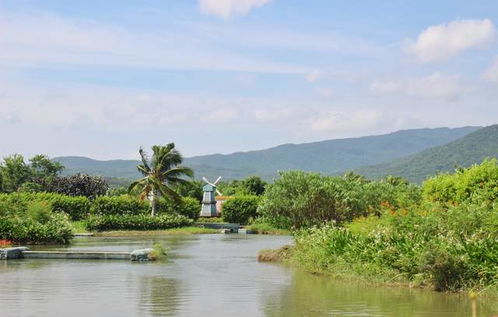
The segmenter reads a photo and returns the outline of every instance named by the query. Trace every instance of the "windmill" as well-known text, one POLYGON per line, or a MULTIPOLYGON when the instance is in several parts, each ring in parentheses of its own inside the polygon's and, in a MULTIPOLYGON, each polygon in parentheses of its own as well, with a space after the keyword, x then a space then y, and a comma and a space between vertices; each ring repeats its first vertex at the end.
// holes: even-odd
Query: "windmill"
POLYGON ((217 208, 216 207, 217 203, 215 193, 221 196, 221 192, 216 188, 216 184, 221 180, 221 176, 216 179, 216 182, 211 182, 205 177, 202 178, 206 185, 203 186, 203 197, 201 210, 200 215, 202 217, 213 217, 218 216, 217 208))

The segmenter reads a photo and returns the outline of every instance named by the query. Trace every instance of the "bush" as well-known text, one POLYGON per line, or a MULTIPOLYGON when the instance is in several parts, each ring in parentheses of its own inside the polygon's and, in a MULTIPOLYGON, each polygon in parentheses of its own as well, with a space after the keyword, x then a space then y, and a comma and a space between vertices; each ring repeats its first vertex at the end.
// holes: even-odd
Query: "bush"
POLYGON ((458 169, 456 173, 452 174, 441 174, 427 180, 423 185, 423 196, 425 200, 430 201, 439 202, 445 204, 459 204, 468 201, 480 203, 492 203, 498 199, 498 159, 485 160, 480 164, 466 169, 458 169))
POLYGON ((385 206, 407 206, 420 201, 419 187, 412 185, 403 184, 395 185, 385 182, 371 182, 355 174, 347 174, 344 178, 325 176, 315 173, 309 173, 298 171, 282 172, 279 178, 267 188, 260 207, 259 212, 268 222, 274 226, 287 229, 309 227, 316 225, 322 225, 328 222, 343 223, 361 216, 372 214, 379 215, 385 206))
POLYGON ((35 217, 28 217, 17 215, 0 218, 0 239, 5 239, 13 241, 17 243, 68 243, 72 237, 72 229, 67 215, 60 213, 51 213, 47 216, 44 212, 38 214, 40 206, 39 206, 32 210, 38 209, 37 213, 33 211, 35 217), (41 214, 43 215, 43 219, 37 218, 41 214), (43 222, 37 221, 42 220, 43 222))
POLYGON ((189 197, 186 197, 182 198, 182 204, 174 206, 172 210, 171 211, 175 213, 177 213, 186 217, 193 220, 197 220, 200 214, 201 206, 200 202, 195 198, 189 197))
POLYGON ((42 224, 46 223, 50 220, 52 207, 49 203, 45 202, 34 202, 28 206, 27 211, 28 216, 34 220, 42 224))
POLYGON ((64 212, 69 215, 72 220, 78 220, 87 216, 90 209, 90 201, 85 197, 77 196, 73 197, 52 193, 13 193, 11 194, 0 194, 0 201, 15 207, 20 213, 24 213, 29 204, 33 202, 47 202, 51 207, 51 211, 56 212, 64 212))
POLYGON ((376 220, 359 219, 346 228, 331 226, 302 230, 296 234, 296 246, 293 258, 309 270, 333 272, 344 270, 370 278, 369 273, 386 280, 391 278, 403 281, 420 281, 432 284, 436 290, 459 290, 465 288, 478 288, 498 283, 498 277, 496 273, 498 269, 498 209, 480 205, 466 204, 451 206, 445 211, 438 204, 427 204, 422 206, 385 214, 381 217, 368 217, 376 220), (366 226, 368 230, 363 230, 361 226, 366 226))
POLYGON ((182 215, 161 215, 154 217, 142 214, 135 215, 129 214, 125 214, 121 215, 104 215, 92 216, 86 221, 86 229, 93 231, 120 230, 162 230, 172 228, 187 226, 192 224, 193 221, 182 215))
MULTIPOLYGON (((127 195, 122 195, 120 196, 98 196, 92 203, 92 214, 97 215, 131 215, 148 214, 150 208, 148 200, 141 201, 138 197, 127 195)), ((184 197, 181 204, 175 203, 164 198, 157 199, 157 214, 179 214, 195 220, 198 216, 200 211, 200 203, 194 198, 188 197, 184 197)))
POLYGON ((92 203, 92 214, 103 215, 121 215, 128 214, 130 215, 147 214, 149 206, 147 201, 140 201, 137 197, 133 197, 128 195, 123 195, 119 196, 100 196, 94 199, 92 203))
POLYGON ((222 208, 222 214, 223 220, 232 223, 247 224, 251 218, 255 218, 257 215, 257 210, 260 199, 256 196, 236 196, 229 199, 223 203, 222 208))
POLYGON ((79 220, 84 218, 88 216, 91 208, 91 204, 87 197, 81 196, 68 196, 56 194, 48 194, 47 200, 51 205, 53 211, 58 211, 67 213, 70 216, 71 220, 79 220))

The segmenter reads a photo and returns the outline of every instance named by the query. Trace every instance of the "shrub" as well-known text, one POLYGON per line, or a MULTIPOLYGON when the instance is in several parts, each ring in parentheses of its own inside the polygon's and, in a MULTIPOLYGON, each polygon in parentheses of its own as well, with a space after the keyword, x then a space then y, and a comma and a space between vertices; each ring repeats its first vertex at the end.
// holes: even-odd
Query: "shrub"
POLYGON ((60 213, 51 213, 47 219, 43 219, 44 223, 42 223, 31 217, 26 217, 17 215, 13 216, 0 218, 0 239, 5 239, 13 241, 17 243, 68 243, 72 237, 72 229, 67 215, 60 213))
POLYGON ((90 211, 91 204, 87 197, 81 196, 68 196, 56 194, 49 194, 47 201, 50 202, 53 211, 59 211, 67 213, 70 216, 71 220, 79 220, 87 217, 90 211))
POLYGON ((86 223, 87 229, 93 231, 120 230, 157 230, 173 228, 191 225, 193 221, 182 215, 161 215, 153 217, 147 215, 141 214, 134 215, 130 214, 124 214, 122 215, 98 215, 89 217, 86 223))
POLYGON ((459 206, 449 206, 446 211, 436 204, 427 204, 422 206, 385 214, 381 218, 371 217, 376 220, 361 219, 352 223, 348 228, 329 226, 299 231, 296 235, 296 247, 292 258, 309 270, 333 272, 344 270, 348 270, 370 278, 369 273, 385 279, 395 279, 413 281, 422 278, 422 282, 430 283, 438 290, 456 290, 496 284, 498 280, 496 273, 498 269, 498 209, 486 206, 470 204, 463 204, 459 206))
POLYGON ((441 174, 427 180, 423 185, 423 196, 425 200, 430 201, 438 202, 446 204, 462 203, 466 201, 471 201, 479 203, 492 203, 498 199, 498 159, 492 159, 486 160, 479 164, 466 169, 459 169, 456 173, 450 174, 441 174))
POLYGON ((131 214, 135 215, 140 214, 146 214, 148 211, 148 206, 147 201, 140 201, 137 197, 133 197, 128 195, 123 195, 119 196, 100 196, 94 199, 92 203, 92 214, 103 215, 118 215, 131 214))
POLYGON ((182 204, 175 206, 173 210, 172 211, 184 216, 190 219, 197 220, 200 214, 201 206, 200 202, 195 198, 189 197, 186 197, 182 198, 182 204))
POLYGON ((30 203, 35 202, 46 202, 51 206, 51 210, 55 212, 64 212, 68 214, 72 220, 78 220, 87 216, 90 209, 90 201, 85 197, 72 197, 54 193, 13 193, 11 194, 0 194, 0 202, 3 202, 8 205, 13 206, 17 209, 19 213, 23 214, 30 203))
POLYGON ((386 207, 407 207, 419 202, 421 198, 419 187, 402 182, 370 181, 354 173, 349 173, 342 177, 335 177, 325 176, 315 173, 309 173, 298 171, 282 172, 279 178, 267 188, 258 212, 272 225, 281 228, 290 229, 324 225, 325 223, 332 222, 339 224, 350 221, 358 217, 374 214, 379 216, 386 207))
POLYGON ((223 220, 232 223, 247 224, 251 218, 255 218, 257 214, 257 210, 259 202, 259 198, 256 196, 236 196, 229 199, 223 203, 222 208, 222 214, 223 220))
POLYGON ((158 214, 179 214, 184 216, 190 219, 196 220, 199 216, 201 207, 201 205, 197 199, 190 197, 183 197, 181 203, 176 203, 168 199, 161 197, 157 202, 157 210, 158 214))
POLYGON ((50 204, 46 202, 34 202, 28 206, 26 211, 27 211, 28 216, 34 220, 42 224, 46 223, 50 220, 51 216, 51 212, 52 208, 50 204))

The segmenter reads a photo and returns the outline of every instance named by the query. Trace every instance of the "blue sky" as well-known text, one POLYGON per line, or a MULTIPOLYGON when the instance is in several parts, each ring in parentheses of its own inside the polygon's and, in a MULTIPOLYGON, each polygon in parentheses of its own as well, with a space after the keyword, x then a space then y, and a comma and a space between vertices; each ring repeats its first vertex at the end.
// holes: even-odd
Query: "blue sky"
POLYGON ((241 0, 69 1, 0 0, 0 155, 45 153, 52 156, 83 155, 101 159, 136 157, 138 147, 174 141, 186 156, 260 149, 284 143, 296 143, 390 132, 401 129, 445 126, 486 125, 498 123, 498 4, 494 1, 421 1, 241 0))

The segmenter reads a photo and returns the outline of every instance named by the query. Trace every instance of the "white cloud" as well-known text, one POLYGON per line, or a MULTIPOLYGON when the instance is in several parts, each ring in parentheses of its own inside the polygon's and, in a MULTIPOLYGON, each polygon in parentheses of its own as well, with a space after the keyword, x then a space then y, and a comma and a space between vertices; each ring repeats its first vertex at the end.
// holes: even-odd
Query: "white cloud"
POLYGON ((234 15, 245 15, 253 9, 263 6, 272 0, 199 0, 198 3, 199 7, 203 13, 216 15, 226 19, 234 15))
POLYGON ((470 90, 471 89, 461 84, 459 76, 452 76, 443 74, 439 72, 435 72, 429 76, 402 80, 391 81, 376 81, 371 84, 369 88, 370 93, 375 95, 396 94, 401 94, 409 96, 428 98, 440 98, 448 100, 456 100, 461 94, 470 90))
POLYGON ((320 70, 316 69, 306 74, 305 78, 307 82, 313 83, 319 80, 324 74, 324 72, 320 70))
POLYGON ((498 83, 498 55, 494 60, 490 67, 484 72, 483 77, 485 79, 489 81, 494 83, 498 83))
POLYGON ((101 65, 123 67, 140 67, 160 69, 185 69, 235 71, 278 73, 295 73, 304 74, 309 68, 300 67, 265 58, 255 57, 218 44, 212 37, 211 33, 193 28, 187 35, 174 29, 148 31, 132 30, 108 24, 88 20, 63 18, 53 14, 42 12, 23 14, 0 12, 0 66, 11 67, 45 64, 101 65))
POLYGON ((399 92, 402 88, 399 82, 389 81, 375 81, 370 85, 369 90, 372 94, 387 94, 399 92))
POLYGON ((238 109, 230 108, 224 108, 220 109, 215 109, 211 111, 205 111, 205 113, 200 117, 200 121, 202 122, 211 123, 227 123, 235 121, 238 118, 239 114, 237 110, 238 109))
POLYGON ((334 92, 335 91, 331 88, 327 87, 317 87, 315 90, 316 94, 321 97, 324 98, 329 98, 333 96, 334 92))
POLYGON ((458 20, 445 24, 431 26, 419 34, 416 41, 409 41, 406 47, 407 52, 414 55, 419 62, 423 63, 441 61, 453 56, 465 50, 482 47, 491 42, 495 38, 496 30, 492 21, 487 18, 482 20, 458 20))

